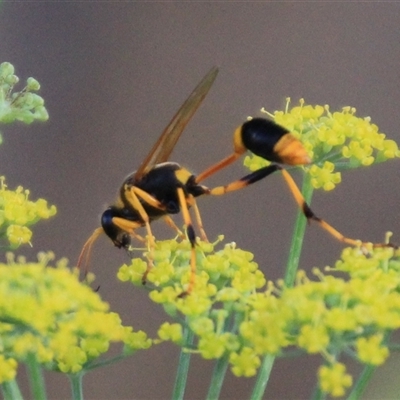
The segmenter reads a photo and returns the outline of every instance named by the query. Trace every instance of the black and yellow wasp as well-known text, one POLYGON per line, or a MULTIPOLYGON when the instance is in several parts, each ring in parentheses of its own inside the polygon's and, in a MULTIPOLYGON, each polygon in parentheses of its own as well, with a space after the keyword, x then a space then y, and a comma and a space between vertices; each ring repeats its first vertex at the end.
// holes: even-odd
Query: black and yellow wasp
MULTIPOLYGON (((146 227, 150 257, 155 244, 150 225, 152 221, 162 218, 180 234, 179 230, 169 215, 182 212, 187 236, 191 244, 191 277, 189 285, 183 294, 190 293, 195 283, 196 261, 195 249, 196 237, 188 208, 193 208, 202 239, 207 240, 202 224, 199 211, 196 204, 196 198, 203 195, 220 195, 243 188, 262 179, 279 170, 282 174, 299 206, 308 220, 314 220, 337 239, 355 246, 359 241, 345 237, 325 221, 317 217, 306 203, 299 189, 287 171, 282 168, 279 164, 296 165, 310 164, 311 160, 303 146, 288 130, 267 119, 253 118, 237 128, 234 133, 234 149, 233 153, 196 176, 175 162, 167 161, 181 134, 209 91, 218 73, 218 69, 214 67, 204 77, 186 100, 170 122, 138 169, 127 177, 121 186, 117 201, 102 214, 101 221, 102 228, 97 228, 85 244, 79 257, 78 266, 82 264, 83 258, 88 256, 94 241, 104 232, 118 248, 129 248, 132 236, 144 240, 136 232, 137 228, 146 227), (232 163, 248 150, 272 162, 269 166, 260 169, 226 185, 213 188, 209 188, 200 184, 203 180, 232 163)), ((152 267, 151 260, 148 269, 152 267)))

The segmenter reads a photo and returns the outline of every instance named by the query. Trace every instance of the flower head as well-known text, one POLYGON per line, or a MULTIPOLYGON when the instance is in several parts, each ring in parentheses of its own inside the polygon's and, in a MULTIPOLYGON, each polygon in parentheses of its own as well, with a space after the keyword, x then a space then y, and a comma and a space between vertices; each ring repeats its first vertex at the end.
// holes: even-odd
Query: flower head
POLYGON ((30 190, 24 190, 22 186, 18 186, 14 191, 7 188, 4 177, 0 177, 0 237, 6 238, 10 248, 14 249, 18 247, 22 244, 30 243, 32 232, 29 227, 42 219, 47 219, 56 214, 57 208, 53 205, 49 206, 46 200, 40 199, 33 201, 29 199, 30 190))
POLYGON ((318 372, 320 385, 321 389, 325 392, 328 393, 334 397, 340 397, 344 395, 347 388, 352 385, 352 377, 346 371, 346 366, 342 363, 337 362, 330 365, 324 365, 320 367, 318 372))
POLYGON ((33 92, 40 90, 40 85, 38 81, 31 77, 27 79, 25 88, 18 92, 14 92, 14 86, 19 82, 19 78, 14 73, 14 69, 13 65, 7 62, 0 63, 0 122, 5 123, 10 123, 16 120, 29 124, 35 120, 46 121, 49 117, 45 107, 43 98, 33 92))
MULTIPOLYGON (((244 251, 231 244, 222 245, 218 242, 211 244, 199 241, 196 250, 197 269, 193 291, 185 297, 179 296, 187 285, 190 271, 190 245, 187 240, 157 242, 156 253, 162 250, 163 257, 154 256, 154 266, 148 275, 150 283, 150 298, 157 303, 162 304, 167 313, 174 317, 185 315, 185 322, 178 318, 175 323, 164 323, 159 330, 159 338, 182 345, 183 329, 191 329, 196 339, 189 351, 198 353, 205 359, 227 357, 233 373, 238 376, 252 376, 256 374, 261 362, 261 358, 268 355, 280 356, 295 348, 304 353, 320 355, 325 362, 318 372, 319 383, 323 391, 333 396, 342 396, 352 383, 352 377, 346 370, 345 365, 336 361, 345 354, 353 354, 361 363, 375 365, 383 363, 389 355, 389 348, 384 339, 387 332, 400 328, 400 253, 392 248, 371 248, 368 254, 360 248, 346 248, 334 267, 327 267, 325 273, 315 267, 312 279, 303 271, 299 271, 294 287, 268 282, 254 261, 251 253, 244 251), (339 271, 343 276, 334 276, 339 271), (155 271, 160 267, 162 272, 155 271)), ((137 278, 146 270, 146 262, 142 263, 135 259, 130 266, 124 265, 119 272, 120 278, 138 285, 141 280, 137 278)), ((146 250, 143 256, 150 256, 146 250)))
POLYGON ((108 350, 109 344, 113 342, 125 343, 131 350, 149 347, 147 339, 143 336, 139 342, 132 337, 135 333, 123 326, 118 315, 109 311, 108 305, 100 299, 99 295, 89 287, 79 282, 77 274, 66 267, 66 261, 58 261, 56 269, 47 265, 54 257, 50 254, 40 254, 38 262, 28 263, 9 255, 7 264, 0 264, 0 329, 1 337, 0 364, 5 367, 1 369, 0 381, 13 378, 18 362, 25 362, 30 354, 35 354, 37 361, 48 368, 68 373, 78 372, 89 362, 108 350))
MULTIPOLYGON (((300 105, 289 108, 290 99, 288 99, 285 111, 277 111, 270 113, 264 110, 274 121, 288 129, 300 140, 313 161, 312 165, 302 167, 306 173, 310 173, 312 185, 317 189, 332 190, 341 180, 340 170, 366 166, 400 156, 400 152, 396 143, 392 140, 386 139, 386 135, 380 132, 377 126, 371 123, 370 117, 361 118, 356 116, 356 109, 352 107, 343 107, 341 111, 331 112, 328 105, 306 105, 303 99, 300 100, 300 105)), ((269 164, 270 162, 257 156, 252 155, 245 158, 244 163, 250 170, 254 171, 269 164)))

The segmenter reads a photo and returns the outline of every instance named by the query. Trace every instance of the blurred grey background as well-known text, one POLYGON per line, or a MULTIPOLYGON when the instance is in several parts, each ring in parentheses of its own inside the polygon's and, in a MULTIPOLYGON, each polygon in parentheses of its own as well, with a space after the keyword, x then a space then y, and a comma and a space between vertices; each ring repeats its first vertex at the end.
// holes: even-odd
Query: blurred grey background
MULTIPOLYGON (((67 256, 74 265, 84 241, 99 224, 99 215, 113 199, 124 177, 136 168, 182 102, 212 65, 219 65, 221 74, 177 146, 171 158, 196 173, 232 152, 232 131, 250 115, 258 115, 262 106, 272 111, 283 107, 287 95, 295 102, 303 96, 307 103, 330 104, 332 110, 347 105, 356 107, 358 116, 370 116, 383 132, 399 142, 400 36, 400 3, 394 2, 133 2, 4 2, 0 9, 0 60, 13 63, 22 82, 30 75, 39 80, 50 116, 49 122, 27 126, 20 124, 1 127, 5 141, 0 148, 0 173, 6 175, 10 188, 22 185, 30 189, 32 198, 44 197, 59 208, 57 217, 36 226, 32 248, 20 251, 32 257, 40 250, 54 250, 58 257, 67 256)), ((199 200, 206 231, 211 239, 222 233, 241 247, 254 252, 257 261, 269 279, 281 278, 284 270, 296 209, 280 176, 276 175, 248 189, 217 198, 204 198, 199 200)), ((397 232, 394 241, 400 242, 398 206, 400 200, 398 162, 392 162, 343 174, 343 183, 333 192, 315 194, 313 209, 348 236, 379 242, 388 229, 397 232)), ((175 346, 164 345, 135 355, 122 363, 88 374, 84 382, 85 398, 90 399, 167 399, 171 394, 178 351, 175 346)), ((103 238, 95 244, 92 264, 102 296, 122 317, 125 323, 153 334, 166 317, 161 310, 150 303, 144 290, 119 283, 115 276, 118 267, 127 260, 126 254, 113 247, 109 239, 103 238)), ((283 359, 276 363, 265 399, 309 399, 313 389, 319 358, 305 357, 293 360, 283 359)), ((307 270, 332 264, 343 248, 315 225, 308 228, 301 266, 307 270)), ((193 357, 186 399, 201 399, 205 397, 213 364, 193 357)), ((395 384, 388 371, 396 371, 397 361, 393 356, 387 366, 377 371, 365 398, 390 398, 390 392, 383 392, 379 385, 395 384)), ((230 374, 221 394, 223 399, 247 399, 254 380, 233 378, 230 374)), ((50 399, 70 397, 66 378, 55 373, 46 375, 50 399)), ((210 186, 228 182, 245 174, 244 168, 239 163, 206 181, 210 186)), ((158 222, 152 226, 157 237, 171 237, 171 232, 158 222)), ((181 216, 176 216, 176 223, 182 225, 181 216)), ((27 379, 21 369, 21 380, 27 379)))

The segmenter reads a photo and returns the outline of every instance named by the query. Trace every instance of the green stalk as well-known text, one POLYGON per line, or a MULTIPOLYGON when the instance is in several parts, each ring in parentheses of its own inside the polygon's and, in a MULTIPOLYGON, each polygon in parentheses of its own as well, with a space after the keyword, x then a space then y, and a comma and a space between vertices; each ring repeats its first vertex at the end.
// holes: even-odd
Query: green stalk
MULTIPOLYGON (((290 287, 294 284, 302 249, 303 243, 307 220, 301 209, 297 213, 289 254, 284 280, 286 287, 290 287)), ((266 355, 263 361, 251 396, 251 400, 260 400, 262 399, 267 386, 272 368, 276 357, 272 355, 266 355)), ((313 192, 310 175, 305 173, 303 175, 302 194, 307 204, 310 205, 313 192)))
MULTIPOLYGON (((356 382, 353 386, 351 391, 347 399, 348 400, 356 400, 360 399, 369 381, 377 367, 372 365, 366 365, 358 378, 356 382)), ((389 342, 392 332, 386 332, 384 342, 386 344, 389 342)))
POLYGON ((214 367, 212 378, 209 389, 206 399, 209 400, 216 400, 219 398, 223 383, 224 379, 228 366, 229 361, 229 357, 226 355, 218 359, 214 367))
MULTIPOLYGON (((286 287, 290 287, 294 284, 297 271, 300 259, 307 222, 302 210, 299 209, 297 213, 294 230, 292 238, 286 270, 284 280, 286 287)), ((309 174, 304 173, 303 179, 302 190, 302 194, 307 204, 310 205, 314 188, 311 184, 311 179, 309 174)))
MULTIPOLYGON (((225 354, 225 355, 217 360, 214 368, 206 400, 215 400, 219 399, 221 390, 223 385, 226 373, 229 363, 229 354, 225 354)), ((230 318, 225 317, 220 320, 217 326, 217 331, 222 332, 226 332, 228 331, 236 335, 240 324, 244 320, 244 315, 236 311, 233 316, 234 322, 232 326, 230 326, 230 318)), ((228 309, 232 312, 231 306, 226 306, 226 309, 228 309)))
POLYGON ((266 355, 264 358, 258 374, 256 383, 255 385, 250 400, 262 400, 266 387, 268 383, 271 371, 275 360, 275 356, 271 355, 266 355))
POLYGON ((320 385, 317 385, 312 396, 312 400, 324 400, 326 399, 326 395, 321 389, 319 386, 320 385))
POLYGON ((46 391, 44 380, 41 367, 36 358, 35 354, 30 353, 27 358, 27 370, 29 378, 32 393, 34 400, 46 400, 47 396, 46 391))
POLYGON ((184 338, 184 342, 181 348, 181 352, 180 354, 175 382, 172 398, 174 400, 183 400, 186 386, 191 354, 192 353, 184 351, 186 347, 191 347, 194 339, 194 335, 192 331, 185 325, 183 334, 184 338))
POLYGON ((83 396, 82 383, 83 373, 77 373, 75 374, 69 374, 68 376, 70 380, 71 385, 72 397, 73 400, 83 400, 83 396))
POLYGON ((13 380, 4 382, 1 384, 1 388, 4 400, 23 400, 23 397, 20 391, 17 381, 15 379, 13 380))
POLYGON ((362 394, 366 387, 372 375, 376 368, 375 366, 368 365, 366 366, 365 366, 360 376, 357 381, 353 387, 351 392, 348 397, 347 400, 356 400, 360 399, 362 394))

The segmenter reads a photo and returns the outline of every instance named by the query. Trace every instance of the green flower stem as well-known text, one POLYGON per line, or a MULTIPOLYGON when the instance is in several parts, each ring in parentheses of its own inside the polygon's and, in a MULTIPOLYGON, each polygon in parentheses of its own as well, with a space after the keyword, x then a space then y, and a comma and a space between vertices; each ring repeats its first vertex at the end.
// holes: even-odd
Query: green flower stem
MULTIPOLYGON (((298 267, 302 249, 307 220, 304 216, 302 210, 298 210, 290 248, 289 256, 284 281, 286 286, 289 287, 293 286, 298 267)), ((263 397, 270 375, 275 360, 275 356, 267 355, 264 359, 261 367, 259 371, 256 383, 252 393, 251 400, 259 400, 263 397)), ((307 204, 310 204, 312 198, 313 190, 309 174, 304 173, 302 188, 302 193, 307 204)))
POLYGON ((83 400, 82 379, 84 374, 81 372, 79 373, 73 374, 69 374, 68 376, 70 380, 71 385, 72 397, 73 400, 83 400))
MULTIPOLYGON (((304 215, 302 210, 298 209, 297 215, 290 248, 289 252, 289 256, 286 269, 284 280, 285 286, 289 287, 293 286, 298 268, 300 258, 303 245, 304 236, 307 224, 307 220, 304 215)), ((307 204, 310 205, 314 188, 311 183, 311 179, 310 174, 304 173, 303 178, 302 190, 302 194, 307 204)))
POLYGON ((267 355, 264 359, 260 368, 258 375, 257 380, 255 385, 250 400, 262 400, 266 387, 268 383, 271 371, 275 360, 275 356, 271 355, 267 355))
POLYGON ((326 398, 326 393, 324 393, 321 389, 317 383, 316 389, 315 387, 314 392, 312 396, 312 400, 325 400, 326 398))
MULTIPOLYGON (((350 400, 356 400, 360 399, 369 381, 377 367, 373 365, 365 365, 363 370, 357 380, 353 386, 351 391, 347 399, 350 400)), ((391 332, 386 332, 385 337, 383 342, 387 345, 389 341, 392 334, 391 332)))
MULTIPOLYGON (((219 399, 220 394, 224 381, 226 373, 229 363, 229 354, 225 354, 224 356, 218 359, 214 367, 213 374, 211 380, 210 385, 206 399, 209 400, 214 400, 219 399)), ((240 313, 236 313, 234 317, 234 322, 231 328, 229 325, 228 318, 225 319, 223 330, 236 334, 238 330, 239 325, 243 320, 243 315, 240 313)))
POLYGON ((194 339, 194 335, 192 331, 186 326, 183 333, 184 342, 182 346, 176 375, 174 388, 172 396, 172 400, 183 400, 184 396, 189 368, 191 353, 185 351, 185 347, 191 347, 194 339))
POLYGON ((351 392, 347 398, 347 400, 356 400, 360 399, 362 394, 372 375, 376 369, 376 367, 371 365, 366 365, 360 376, 357 381, 353 387, 351 392))
POLYGON ((226 355, 218 359, 214 367, 213 373, 208 393, 206 399, 209 400, 215 400, 219 398, 220 393, 228 366, 229 362, 229 357, 230 356, 226 355))
POLYGON ((10 380, 12 381, 3 382, 1 386, 1 388, 4 400, 23 400, 23 397, 20 391, 18 384, 16 380, 10 380))
POLYGON ((45 384, 43 376, 41 367, 36 358, 35 354, 30 353, 27 358, 27 370, 30 382, 31 389, 34 400, 44 400, 47 398, 45 384))

